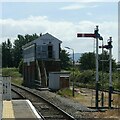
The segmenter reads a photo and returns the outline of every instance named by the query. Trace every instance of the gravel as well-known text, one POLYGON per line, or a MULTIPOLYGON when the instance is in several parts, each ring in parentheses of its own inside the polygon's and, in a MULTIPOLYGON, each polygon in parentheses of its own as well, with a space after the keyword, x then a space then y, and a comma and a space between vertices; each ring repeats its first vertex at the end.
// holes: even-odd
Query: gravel
POLYGON ((88 119, 93 118, 95 117, 93 116, 92 112, 94 112, 94 110, 90 109, 83 105, 75 101, 65 97, 60 97, 62 96, 58 95, 57 94, 46 90, 42 91, 39 91, 35 89, 33 89, 31 90, 43 97, 48 100, 52 103, 59 107, 71 115, 77 119, 84 118, 90 118, 88 119))
MULTIPOLYGON (((106 116, 106 111, 104 114, 106 117, 105 116, 104 118, 102 113, 95 111, 97 110, 90 109, 74 100, 69 98, 63 97, 62 97, 59 95, 53 92, 51 92, 47 90, 44 90, 46 89, 39 91, 41 90, 32 89, 25 87, 25 89, 28 89, 37 94, 43 97, 49 101, 62 109, 72 116, 76 118, 78 120, 107 120, 108 117, 108 120, 112 120, 109 116, 106 116)), ((114 119, 114 120, 118 120, 119 119, 114 119)), ((113 118, 115 118, 114 115, 113 118)), ((116 117, 118 118, 118 116, 116 117)))

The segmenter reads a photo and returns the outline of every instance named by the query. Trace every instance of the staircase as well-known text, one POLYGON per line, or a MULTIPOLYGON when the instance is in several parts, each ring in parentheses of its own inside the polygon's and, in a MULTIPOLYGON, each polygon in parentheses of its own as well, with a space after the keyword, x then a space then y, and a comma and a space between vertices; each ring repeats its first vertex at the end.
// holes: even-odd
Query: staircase
POLYGON ((47 75, 45 66, 44 61, 41 60, 41 61, 36 60, 36 65, 38 76, 38 80, 36 85, 40 87, 47 87, 47 75))

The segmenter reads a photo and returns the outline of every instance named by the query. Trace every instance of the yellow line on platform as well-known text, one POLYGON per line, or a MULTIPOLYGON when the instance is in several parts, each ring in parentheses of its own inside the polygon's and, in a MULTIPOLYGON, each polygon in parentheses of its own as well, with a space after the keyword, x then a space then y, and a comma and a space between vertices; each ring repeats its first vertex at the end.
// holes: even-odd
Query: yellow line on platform
POLYGON ((12 107, 12 102, 10 101, 3 101, 3 113, 2 117, 3 119, 6 118, 15 118, 14 114, 13 105, 12 107))

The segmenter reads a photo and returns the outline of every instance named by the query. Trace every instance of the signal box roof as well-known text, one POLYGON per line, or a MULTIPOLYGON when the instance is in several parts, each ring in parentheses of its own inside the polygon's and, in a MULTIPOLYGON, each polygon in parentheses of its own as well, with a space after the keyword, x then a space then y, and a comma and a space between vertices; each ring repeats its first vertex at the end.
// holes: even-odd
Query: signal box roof
POLYGON ((23 49, 35 43, 38 43, 40 41, 47 41, 45 40, 54 41, 58 41, 58 43, 62 43, 63 42, 52 35, 48 33, 41 35, 40 37, 28 43, 21 47, 23 48, 23 49))

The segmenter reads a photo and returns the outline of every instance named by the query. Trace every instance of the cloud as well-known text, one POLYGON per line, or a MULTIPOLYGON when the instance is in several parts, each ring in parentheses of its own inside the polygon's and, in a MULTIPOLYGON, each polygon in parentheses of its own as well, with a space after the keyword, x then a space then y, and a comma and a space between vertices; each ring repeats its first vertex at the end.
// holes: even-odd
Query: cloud
POLYGON ((78 4, 73 4, 66 6, 65 6, 59 9, 64 10, 77 10, 85 8, 94 8, 98 6, 96 5, 84 5, 82 2, 81 4, 77 3, 78 4))
POLYGON ((80 53, 92 51, 94 50, 94 45, 93 47, 94 41, 94 39, 92 38, 78 38, 76 37, 78 32, 85 33, 93 33, 96 25, 99 25, 101 35, 103 36, 105 43, 109 37, 112 36, 113 38, 113 53, 116 59, 117 57, 117 52, 115 51, 118 51, 116 46, 118 45, 118 37, 117 32, 118 34, 117 22, 110 22, 108 21, 99 23, 90 21, 79 21, 79 23, 75 23, 68 21, 52 21, 46 16, 30 16, 30 17, 23 19, 18 20, 12 19, 0 19, 0 26, 2 26, 2 37, 0 37, 1 42, 7 40, 7 38, 9 38, 13 41, 17 36, 19 34, 25 35, 26 34, 32 34, 36 33, 38 34, 43 33, 43 34, 47 32, 51 34, 59 39, 63 41, 62 46, 62 47, 67 46, 68 46, 75 49, 75 52, 80 52, 80 53))
POLYGON ((54 0, 1 0, 1 2, 119 2, 119 0, 56 0, 58 1, 54 0))
POLYGON ((83 5, 79 5, 75 4, 77 5, 72 5, 66 6, 61 8, 61 10, 78 10, 82 8, 83 8, 87 7, 83 5))
POLYGON ((88 16, 92 16, 93 14, 90 12, 87 13, 88 16))

